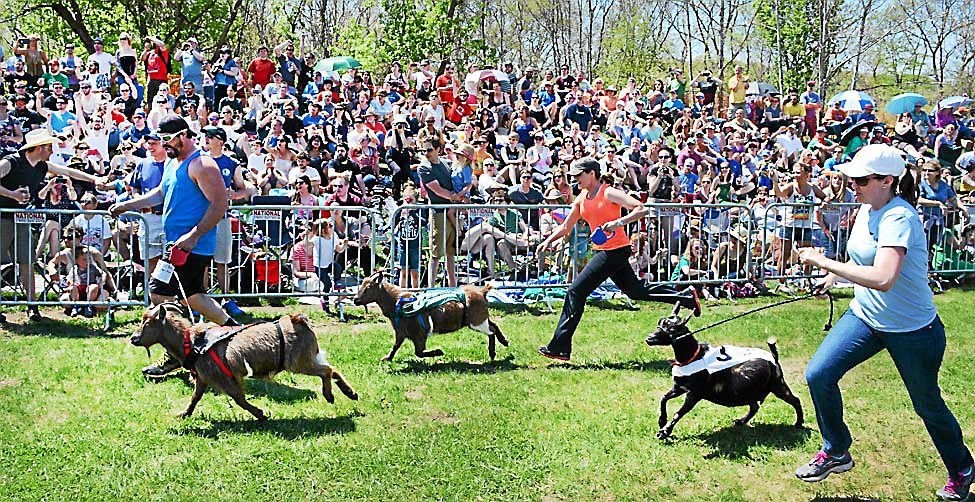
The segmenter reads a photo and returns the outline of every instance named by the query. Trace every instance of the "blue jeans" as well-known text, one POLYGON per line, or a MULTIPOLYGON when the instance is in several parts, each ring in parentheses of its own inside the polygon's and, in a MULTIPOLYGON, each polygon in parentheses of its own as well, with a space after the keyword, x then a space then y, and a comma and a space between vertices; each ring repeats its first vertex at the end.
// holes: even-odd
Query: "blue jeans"
POLYGON ((938 316, 928 325, 916 331, 903 333, 886 333, 873 330, 848 310, 830 331, 807 366, 806 376, 823 440, 823 450, 832 455, 841 455, 849 450, 852 440, 849 430, 843 420, 842 397, 837 383, 846 372, 885 349, 890 355, 908 391, 916 413, 920 416, 949 473, 959 473, 972 464, 973 459, 963 440, 959 424, 943 400, 938 385, 938 375, 946 345, 944 326, 938 316))

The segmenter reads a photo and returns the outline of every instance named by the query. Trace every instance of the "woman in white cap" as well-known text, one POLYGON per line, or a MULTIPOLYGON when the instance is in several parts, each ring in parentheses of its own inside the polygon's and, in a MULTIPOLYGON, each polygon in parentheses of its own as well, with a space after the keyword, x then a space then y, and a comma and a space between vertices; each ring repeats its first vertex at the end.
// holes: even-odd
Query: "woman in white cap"
POLYGON ((843 406, 838 382, 846 372, 883 350, 889 353, 906 386, 915 410, 922 420, 948 472, 948 483, 936 493, 941 500, 967 500, 973 476, 973 457, 963 441, 961 428, 941 397, 938 376, 946 345, 944 326, 939 317, 927 279, 928 261, 924 230, 915 207, 915 182, 898 150, 889 145, 865 145, 851 162, 839 166, 840 171, 853 179, 856 199, 865 206, 859 211, 852 229, 847 250, 851 261, 843 263, 826 258, 818 248, 800 249, 800 260, 829 272, 819 289, 828 289, 839 276, 855 284, 854 296, 849 309, 834 326, 808 364, 806 376, 823 440, 822 450, 796 471, 797 477, 808 482, 824 480, 830 473, 846 472, 855 465, 849 451, 853 439, 843 419, 843 406))

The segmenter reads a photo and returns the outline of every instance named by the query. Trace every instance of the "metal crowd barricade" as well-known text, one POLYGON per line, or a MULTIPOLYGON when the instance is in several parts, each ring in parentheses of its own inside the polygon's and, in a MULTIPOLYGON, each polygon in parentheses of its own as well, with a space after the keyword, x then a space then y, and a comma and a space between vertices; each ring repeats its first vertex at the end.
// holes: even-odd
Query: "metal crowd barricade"
POLYGON ((389 263, 396 282, 408 289, 448 286, 451 269, 457 284, 495 282, 497 289, 546 289, 567 287, 572 271, 580 270, 588 254, 588 229, 574 229, 568 243, 558 243, 551 252, 538 252, 538 244, 567 217, 569 205, 523 205, 503 204, 403 205, 393 210, 388 231, 389 263), (454 226, 455 232, 443 231, 454 226), (452 270, 447 264, 453 260, 452 270))
POLYGON ((125 213, 116 220, 105 211, 42 209, 0 209, 0 243, 4 248, 3 261, 0 265, 0 306, 58 306, 66 308, 68 314, 85 313, 86 308, 106 312, 106 330, 110 326, 113 309, 149 305, 148 260, 141 252, 138 231, 139 226, 147 224, 140 213, 125 213), (79 256, 84 251, 87 267, 79 267, 79 256))
POLYGON ((383 260, 377 248, 382 222, 376 209, 358 206, 256 205, 233 206, 224 231, 230 235, 228 263, 222 265, 216 260, 209 274, 211 296, 218 298, 248 299, 253 302, 265 297, 274 304, 285 298, 317 297, 324 307, 335 303, 340 315, 344 314, 342 300, 377 267, 377 259, 383 260))
MULTIPOLYGON (((933 286, 939 289, 943 289, 945 283, 953 282, 958 283, 975 277, 975 225, 973 225, 973 215, 971 211, 966 214, 955 208, 949 208, 941 220, 932 219, 924 222, 928 242, 929 264, 933 286)), ((922 220, 925 212, 922 208, 922 220)))
POLYGON ((638 276, 654 284, 706 284, 715 285, 731 282, 744 282, 756 276, 754 266, 760 261, 755 250, 755 228, 746 205, 726 203, 717 204, 648 203, 650 214, 642 223, 629 229, 634 255, 631 259, 638 276))
POLYGON ((763 279, 784 281, 791 280, 811 280, 824 275, 805 267, 798 261, 798 248, 804 245, 825 248, 826 241, 823 229, 819 222, 821 203, 793 203, 775 202, 760 208, 753 207, 752 212, 758 214, 756 224, 763 229, 762 236, 763 262, 761 267, 763 279))

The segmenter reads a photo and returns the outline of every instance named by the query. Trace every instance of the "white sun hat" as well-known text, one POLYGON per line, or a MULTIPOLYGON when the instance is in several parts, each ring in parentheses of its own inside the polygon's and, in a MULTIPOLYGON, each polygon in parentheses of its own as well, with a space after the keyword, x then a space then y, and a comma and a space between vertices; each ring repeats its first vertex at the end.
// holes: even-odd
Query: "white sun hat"
POLYGON ((842 173, 851 178, 857 178, 872 175, 879 175, 899 177, 904 173, 906 162, 903 153, 898 149, 885 144, 871 144, 863 147, 859 150, 851 161, 837 166, 842 173))

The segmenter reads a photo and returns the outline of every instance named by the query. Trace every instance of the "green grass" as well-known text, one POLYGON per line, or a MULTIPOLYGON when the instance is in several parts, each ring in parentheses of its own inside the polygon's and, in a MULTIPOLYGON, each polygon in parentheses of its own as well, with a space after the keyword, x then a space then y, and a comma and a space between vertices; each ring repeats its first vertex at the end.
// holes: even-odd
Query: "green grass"
MULTIPOLYGON (((263 427, 223 395, 206 394, 190 420, 174 418, 187 404, 191 388, 183 378, 148 384, 139 374, 147 355, 120 337, 97 336, 95 321, 46 322, 38 328, 9 325, 0 334, 0 500, 213 499, 300 500, 313 498, 387 500, 669 500, 677 498, 721 500, 805 500, 835 497, 862 497, 889 500, 931 500, 945 473, 889 358, 881 355, 851 372, 842 383, 857 468, 813 486, 794 479, 793 471, 819 448, 820 440, 802 371, 822 337, 828 302, 803 301, 744 318, 700 334, 707 341, 763 347, 768 336, 776 335, 788 382, 803 403, 808 429, 794 430, 792 408, 771 396, 748 428, 734 429, 730 422, 746 411, 702 403, 677 425, 671 442, 655 439, 659 399, 670 386, 668 347, 648 348, 642 340, 666 308, 646 303, 636 312, 615 303, 589 308, 577 334, 572 364, 554 364, 534 352, 552 333, 558 315, 528 311, 495 313, 513 346, 499 349, 499 361, 488 364, 484 336, 470 330, 435 337, 430 346, 444 348, 444 358, 417 360, 408 341, 392 364, 377 361, 389 350, 391 327, 357 309, 348 325, 312 312, 313 322, 332 363, 343 372, 362 398, 354 403, 339 395, 334 406, 321 399, 317 378, 283 374, 275 382, 249 381, 249 400, 272 415, 263 427)), ((941 381, 945 397, 974 444, 975 404, 970 397, 970 369, 975 367, 970 293, 954 291, 936 297, 950 335, 941 381)), ((763 299, 708 308, 696 327, 771 300, 763 299)), ((137 312, 120 314, 123 331, 134 330, 137 312)), ((848 301, 838 301, 838 317, 848 301)), ((671 415, 681 399, 670 404, 671 415)))

